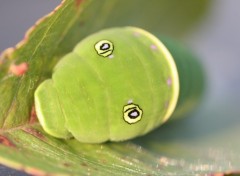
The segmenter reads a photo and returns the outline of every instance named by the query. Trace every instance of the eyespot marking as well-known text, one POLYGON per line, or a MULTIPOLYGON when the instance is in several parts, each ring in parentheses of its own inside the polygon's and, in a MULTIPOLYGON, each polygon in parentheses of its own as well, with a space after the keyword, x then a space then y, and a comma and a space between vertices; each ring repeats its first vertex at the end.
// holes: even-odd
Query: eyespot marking
MULTIPOLYGON (((107 40, 102 40, 98 42, 97 42, 94 47, 98 55, 105 57, 111 56, 111 55, 114 56, 112 55, 114 48, 114 47, 113 43, 107 40)), ((110 57, 112 58, 114 57, 110 57)))
POLYGON ((123 115, 124 121, 128 123, 129 124, 134 124, 141 120, 143 113, 142 109, 137 105, 132 103, 125 105, 123 109, 123 115))

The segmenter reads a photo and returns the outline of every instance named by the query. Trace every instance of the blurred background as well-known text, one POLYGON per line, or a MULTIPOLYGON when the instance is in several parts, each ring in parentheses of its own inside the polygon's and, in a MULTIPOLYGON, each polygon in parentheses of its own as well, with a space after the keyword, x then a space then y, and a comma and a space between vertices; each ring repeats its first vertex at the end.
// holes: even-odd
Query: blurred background
MULTIPOLYGON (((208 80, 208 89, 202 106, 200 109, 201 113, 192 119, 191 123, 202 125, 205 126, 193 129, 196 131, 206 131, 202 135, 209 133, 224 133, 224 135, 217 135, 215 139, 219 137, 218 142, 214 143, 214 145, 225 143, 240 148, 240 144, 238 134, 240 134, 240 75, 240 9, 240 0, 212 0, 207 10, 200 20, 186 33, 178 39, 190 46, 203 62, 208 80), (204 123, 196 117, 204 118, 202 111, 205 112, 208 123, 204 123), (232 136, 233 140, 230 139, 232 136)), ((0 0, 0 51, 13 46, 22 39, 26 30, 34 24, 36 20, 48 13, 58 5, 60 1, 58 0, 44 0, 40 1, 36 0, 0 0)), ((0 166, 0 175, 26 175, 24 174, 2 166, 0 166)), ((240 149, 234 149, 234 152, 238 152, 236 161, 240 161, 240 149)), ((182 130, 180 126, 178 130, 182 130)), ((173 138, 175 136, 169 136, 173 138)))

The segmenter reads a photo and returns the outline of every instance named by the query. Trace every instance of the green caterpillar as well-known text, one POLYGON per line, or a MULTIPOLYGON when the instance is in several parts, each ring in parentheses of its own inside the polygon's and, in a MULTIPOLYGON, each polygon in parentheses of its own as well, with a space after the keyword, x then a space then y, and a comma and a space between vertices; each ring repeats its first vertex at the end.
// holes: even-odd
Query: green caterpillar
POLYGON ((44 130, 51 135, 56 137, 65 139, 73 137, 82 142, 91 143, 99 143, 107 141, 120 141, 129 139, 146 134, 168 120, 171 115, 176 116, 181 116, 193 108, 198 102, 203 90, 203 73, 201 66, 193 56, 176 44, 163 39, 162 42, 157 38, 148 32, 138 28, 132 27, 106 29, 89 36, 76 45, 73 51, 62 58, 54 68, 52 78, 44 81, 37 89, 35 93, 35 105, 38 118, 44 130))

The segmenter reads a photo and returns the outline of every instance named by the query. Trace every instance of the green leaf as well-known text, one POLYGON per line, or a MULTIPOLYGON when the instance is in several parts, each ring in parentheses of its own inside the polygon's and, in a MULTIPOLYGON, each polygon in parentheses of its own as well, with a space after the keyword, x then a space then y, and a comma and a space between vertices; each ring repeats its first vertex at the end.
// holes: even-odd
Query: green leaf
POLYGON ((74 45, 84 37, 100 29, 107 27, 128 25, 141 27, 151 31, 178 37, 186 32, 197 20, 204 11, 208 4, 208 0, 189 0, 179 1, 153 0, 149 1, 141 0, 124 1, 120 0, 65 0, 56 10, 36 23, 26 35, 24 39, 16 48, 6 50, 0 58, 0 127, 0 163, 36 175, 184 175, 207 174, 218 172, 233 171, 239 169, 240 157, 239 151, 240 143, 236 138, 240 131, 240 125, 237 111, 239 102, 235 102, 225 94, 224 102, 216 101, 212 102, 207 100, 203 107, 192 117, 166 124, 148 135, 127 142, 98 144, 98 145, 83 144, 73 139, 69 140, 60 140, 46 134, 42 129, 36 119, 33 106, 33 94, 36 88, 41 81, 51 76, 52 68, 63 55, 71 51, 74 45))

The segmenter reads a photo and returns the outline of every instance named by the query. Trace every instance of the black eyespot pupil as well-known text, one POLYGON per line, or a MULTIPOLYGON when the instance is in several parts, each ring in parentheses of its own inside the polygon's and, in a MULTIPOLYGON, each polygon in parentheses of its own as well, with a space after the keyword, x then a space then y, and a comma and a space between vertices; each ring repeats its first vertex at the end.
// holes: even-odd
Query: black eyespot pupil
POLYGON ((111 46, 107 43, 103 43, 100 47, 100 50, 108 50, 110 47, 111 46))
POLYGON ((138 110, 135 109, 133 110, 128 113, 128 117, 132 119, 136 119, 140 114, 138 110))

